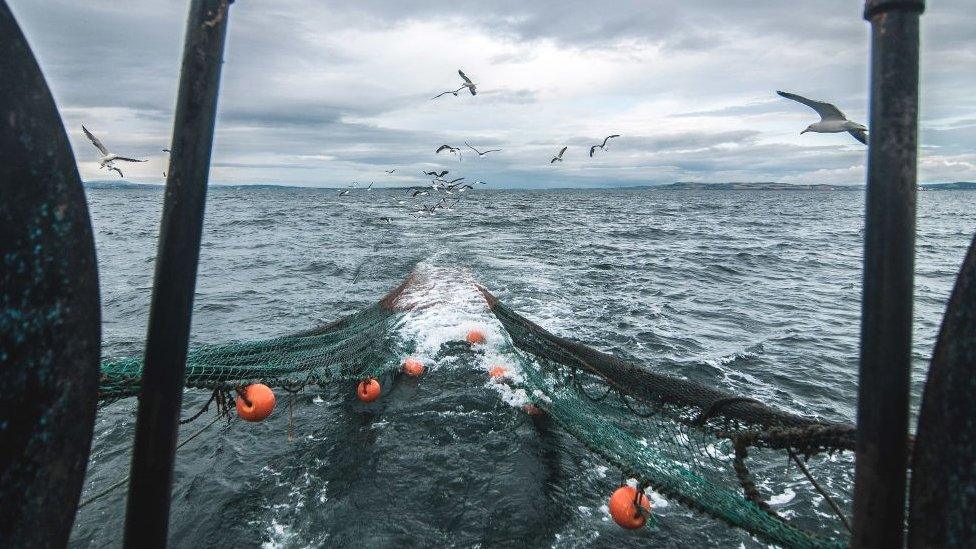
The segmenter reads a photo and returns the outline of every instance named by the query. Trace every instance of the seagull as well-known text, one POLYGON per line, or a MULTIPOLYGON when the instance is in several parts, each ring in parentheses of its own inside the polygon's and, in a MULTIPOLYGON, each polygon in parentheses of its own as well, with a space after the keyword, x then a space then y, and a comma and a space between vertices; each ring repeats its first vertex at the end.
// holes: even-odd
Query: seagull
POLYGON ((417 190, 416 190, 410 195, 412 198, 416 198, 418 196, 425 196, 429 194, 429 191, 421 189, 417 190))
POLYGON ((559 152, 558 154, 551 159, 550 164, 554 163, 558 161, 562 162, 563 161, 562 157, 568 147, 564 146, 559 152))
POLYGON ((800 133, 812 132, 819 133, 835 133, 848 132, 857 140, 863 144, 867 144, 867 128, 860 124, 847 120, 846 116, 835 106, 829 103, 812 100, 792 93, 777 91, 777 94, 785 98, 793 100, 808 106, 817 112, 822 117, 820 121, 810 125, 800 133))
POLYGON ((396 168, 388 170, 384 170, 385 172, 386 173, 392 175, 395 171, 396 173, 396 168))
POLYGON ((479 155, 479 157, 482 157, 492 152, 499 152, 502 150, 500 149, 489 150, 483 151, 479 151, 473 147, 465 141, 465 145, 467 146, 479 155))
POLYGON ((440 178, 449 173, 449 171, 448 170, 444 170, 440 172, 431 171, 427 171, 423 172, 426 176, 427 175, 435 177, 440 178))
POLYGON ((445 144, 446 145, 442 145, 436 149, 435 154, 438 154, 443 151, 446 150, 453 154, 457 154, 460 162, 461 160, 461 149, 450 146, 445 144))
POLYGON ((349 194, 350 192, 350 190, 346 189, 344 190, 340 190, 338 194, 338 197, 341 197, 349 194))
POLYGON ((392 223, 392 219, 389 217, 383 217, 379 218, 380 221, 387 224, 391 224, 392 223))
POLYGON ((148 160, 143 160, 125 157, 112 153, 102 144, 100 140, 96 137, 86 128, 82 126, 83 131, 92 144, 102 155, 99 161, 100 168, 107 168, 111 171, 117 171, 120 175, 120 177, 124 177, 120 169, 114 166, 114 161, 139 162, 145 162, 148 160))
POLYGON ((436 99, 444 95, 451 94, 453 94, 455 97, 458 96, 458 92, 462 90, 467 86, 462 86, 460 87, 456 90, 449 90, 438 94, 431 98, 431 100, 436 99))
POLYGON ((467 77, 463 71, 459 69, 458 73, 465 82, 459 90, 464 88, 468 88, 472 96, 476 95, 476 85, 471 79, 467 77))
POLYGON ((614 138, 620 137, 619 133, 607 136, 604 140, 602 144, 598 145, 594 145, 590 147, 590 151, 589 156, 592 157, 595 151, 595 149, 599 148, 604 151, 609 139, 614 138))

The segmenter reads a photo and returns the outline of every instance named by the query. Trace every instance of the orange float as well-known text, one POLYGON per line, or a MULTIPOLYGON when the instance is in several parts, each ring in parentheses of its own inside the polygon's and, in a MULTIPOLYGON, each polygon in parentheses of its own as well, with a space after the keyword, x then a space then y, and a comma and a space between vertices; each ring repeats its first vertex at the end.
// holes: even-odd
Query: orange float
POLYGON ((378 399, 381 394, 381 386, 377 379, 373 378, 369 378, 360 382, 357 387, 357 396, 360 401, 369 403, 378 399))
POLYGON ((276 401, 274 393, 268 386, 259 383, 249 385, 239 392, 235 400, 237 413, 244 421, 255 422, 262 421, 270 415, 275 407, 276 401))
POLYGON ((424 371, 424 367, 422 363, 417 359, 410 357, 408 357, 403 363, 402 367, 404 372, 408 375, 412 377, 417 377, 421 375, 424 371))
POLYGON ((609 499, 609 510, 612 518, 620 526, 627 529, 636 529, 644 526, 651 509, 651 504, 645 495, 629 485, 624 485, 617 489, 609 499))
POLYGON ((507 376, 509 370, 503 366, 495 366, 489 371, 489 375, 493 378, 499 378, 507 376))
POLYGON ((474 329, 469 331, 466 336, 466 341, 472 345, 481 344, 485 343, 486 339, 485 333, 479 329, 474 329))

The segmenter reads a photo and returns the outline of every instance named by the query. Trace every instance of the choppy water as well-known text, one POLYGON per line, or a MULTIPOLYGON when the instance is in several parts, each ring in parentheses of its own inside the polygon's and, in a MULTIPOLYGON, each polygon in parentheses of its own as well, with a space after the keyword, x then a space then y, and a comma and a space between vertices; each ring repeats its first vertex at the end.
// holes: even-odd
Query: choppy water
MULTIPOLYGON (((402 330, 433 358, 440 342, 459 336, 471 324, 492 325, 492 319, 464 293, 462 282, 476 280, 522 313, 556 333, 571 336, 659 369, 756 397, 786 409, 834 420, 854 420, 863 200, 860 192, 524 191, 479 191, 454 210, 423 218, 392 208, 394 191, 358 192, 339 200, 333 190, 213 188, 209 196, 192 335, 194 344, 264 338, 324 323, 370 305, 417 267, 430 275, 447 304, 413 318, 402 330)), ((174 546, 535 546, 757 546, 748 536, 673 505, 659 508, 660 527, 627 534, 614 525, 601 507, 621 477, 557 429, 535 424, 488 385, 482 370, 448 355, 434 374, 400 387, 369 408, 354 400, 351 387, 331 387, 295 398, 292 441, 288 435, 287 398, 273 417, 261 424, 222 423, 180 451, 177 462, 170 534, 174 546)), ((101 278, 106 356, 139 353, 145 331, 162 194, 159 189, 95 189, 87 191, 95 226, 101 278)), ((914 399, 917 404, 927 360, 955 274, 976 227, 976 192, 921 192, 917 264, 914 399)), ((100 411, 84 498, 109 485, 127 471, 134 419, 134 402, 120 402, 100 411)), ((80 511, 72 535, 72 546, 119 546, 125 491, 120 490, 80 511)), ((195 410, 207 396, 188 391, 184 409, 195 410)), ((790 489, 773 499, 789 506, 790 489)))

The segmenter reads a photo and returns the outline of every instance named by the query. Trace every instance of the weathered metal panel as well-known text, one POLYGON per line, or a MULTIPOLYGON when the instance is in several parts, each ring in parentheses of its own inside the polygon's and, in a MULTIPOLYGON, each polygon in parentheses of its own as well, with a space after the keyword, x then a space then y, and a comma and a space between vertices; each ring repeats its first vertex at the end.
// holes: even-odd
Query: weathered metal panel
POLYGON ((909 522, 909 546, 914 547, 976 547, 976 237, 974 237, 959 274, 945 314, 931 363, 922 403, 912 463, 909 522))
POLYGON ((0 0, 0 547, 59 547, 67 544, 86 469, 94 423, 100 354, 100 304, 93 236, 84 193, 69 142, 47 84, 24 37, 5 2, 0 0))

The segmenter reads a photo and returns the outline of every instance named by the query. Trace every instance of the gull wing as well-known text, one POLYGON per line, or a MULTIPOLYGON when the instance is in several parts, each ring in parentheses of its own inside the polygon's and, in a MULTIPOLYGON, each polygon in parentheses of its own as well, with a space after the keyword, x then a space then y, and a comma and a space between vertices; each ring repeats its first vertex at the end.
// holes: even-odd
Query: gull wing
POLYGON ((594 154, 596 148, 600 148, 600 146, 598 145, 594 145, 590 147, 590 149, 589 156, 592 158, 594 154))
POLYGON ((117 156, 114 160, 124 161, 129 162, 147 162, 147 160, 145 159, 136 159, 127 157, 117 156))
POLYGON ((480 154, 486 154, 492 152, 500 152, 503 150, 501 149, 494 149, 490 150, 487 150, 480 154))
POLYGON ((446 149, 447 150, 451 150, 451 151, 455 150, 451 146, 447 145, 442 145, 436 149, 435 153, 439 153, 446 149))
POLYGON ((614 135, 610 135, 605 138, 601 147, 605 147, 610 138, 616 138, 621 136, 618 134, 612 134, 614 135))
POLYGON ((777 91, 777 94, 785 98, 793 100, 808 106, 818 113, 823 121, 830 120, 846 120, 846 116, 835 106, 829 103, 812 100, 795 94, 781 91, 777 91))
POLYGON ((472 96, 476 95, 476 88, 474 84, 467 86, 472 96))
POLYGON ((857 140, 863 144, 867 144, 868 139, 866 130, 858 128, 859 129, 851 129, 847 132, 857 140))
POLYGON ((473 84, 473 82, 467 77, 463 71, 459 69, 458 73, 463 80, 468 84, 473 84))
POLYGON ((558 157, 561 158, 567 149, 569 147, 565 146, 560 150, 559 154, 558 152, 558 157))
POLYGON ((110 154, 106 147, 101 143, 99 139, 92 134, 89 130, 82 125, 83 132, 94 146, 104 155, 110 154))
POLYGON ((469 144, 465 141, 465 145, 469 147, 470 149, 474 151, 478 154, 480 155, 483 154, 469 144))

